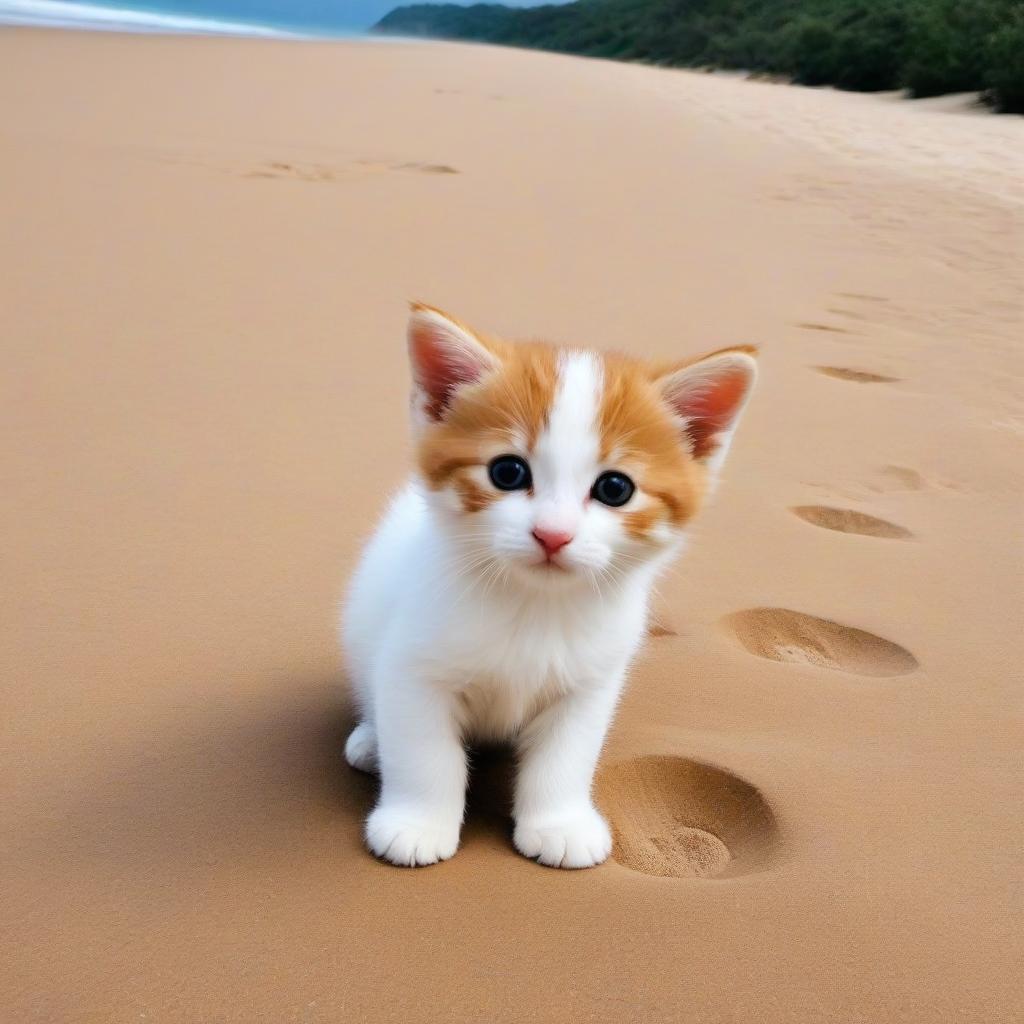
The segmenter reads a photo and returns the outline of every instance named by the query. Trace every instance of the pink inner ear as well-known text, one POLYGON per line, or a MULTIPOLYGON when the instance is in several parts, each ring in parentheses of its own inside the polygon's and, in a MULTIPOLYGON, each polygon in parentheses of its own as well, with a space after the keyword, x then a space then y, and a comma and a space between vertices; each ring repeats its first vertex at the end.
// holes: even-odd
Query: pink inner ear
POLYGON ((685 397, 678 404, 678 412, 688 420, 687 432, 692 441, 694 457, 698 459, 708 457, 717 447, 716 436, 730 427, 746 394, 750 381, 749 375, 741 369, 722 372, 706 382, 698 393, 685 397))
POLYGON ((429 398, 427 413, 434 419, 440 419, 450 402, 453 392, 459 387, 476 381, 482 376, 483 366, 472 354, 428 325, 415 325, 410 332, 410 346, 416 381, 429 398))

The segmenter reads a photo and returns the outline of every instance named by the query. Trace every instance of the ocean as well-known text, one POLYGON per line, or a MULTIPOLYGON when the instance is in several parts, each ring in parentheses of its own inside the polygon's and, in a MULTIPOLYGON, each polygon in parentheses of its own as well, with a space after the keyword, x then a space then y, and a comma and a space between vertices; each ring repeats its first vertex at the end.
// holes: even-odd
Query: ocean
POLYGON ((361 34, 401 0, 272 0, 122 0, 118 2, 72 2, 68 0, 0 0, 0 24, 57 27, 128 32, 238 35, 291 38, 314 37, 341 37, 361 34))

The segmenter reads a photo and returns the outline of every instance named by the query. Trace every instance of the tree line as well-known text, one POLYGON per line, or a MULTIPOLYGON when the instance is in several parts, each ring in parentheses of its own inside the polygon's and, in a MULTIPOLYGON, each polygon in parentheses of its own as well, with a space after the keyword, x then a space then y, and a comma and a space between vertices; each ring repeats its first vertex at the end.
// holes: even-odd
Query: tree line
POLYGON ((515 9, 499 5, 414 4, 393 9, 373 29, 382 33, 480 41, 673 66, 736 68, 781 75, 805 85, 830 85, 858 91, 905 89, 916 98, 961 91, 981 91, 998 111, 1024 113, 1024 0, 578 0, 574 3, 515 9))

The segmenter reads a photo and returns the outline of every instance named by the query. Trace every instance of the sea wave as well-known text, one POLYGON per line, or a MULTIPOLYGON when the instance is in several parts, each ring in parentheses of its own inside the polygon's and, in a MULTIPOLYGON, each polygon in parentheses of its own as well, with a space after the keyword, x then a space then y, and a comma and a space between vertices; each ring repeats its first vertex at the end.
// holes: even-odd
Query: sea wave
POLYGON ((219 20, 88 3, 68 2, 61 0, 0 0, 0 24, 31 26, 44 26, 127 32, 217 35, 237 35, 282 38, 299 38, 298 34, 280 30, 264 25, 219 20))

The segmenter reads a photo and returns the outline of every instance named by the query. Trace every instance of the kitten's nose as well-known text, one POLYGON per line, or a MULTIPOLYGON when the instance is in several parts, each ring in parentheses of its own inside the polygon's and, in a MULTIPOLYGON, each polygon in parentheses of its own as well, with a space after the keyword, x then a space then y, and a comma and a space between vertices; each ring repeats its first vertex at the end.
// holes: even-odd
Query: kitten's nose
POLYGON ((541 546, 549 558, 573 540, 573 534, 563 531, 545 529, 538 527, 533 530, 533 537, 541 546))

